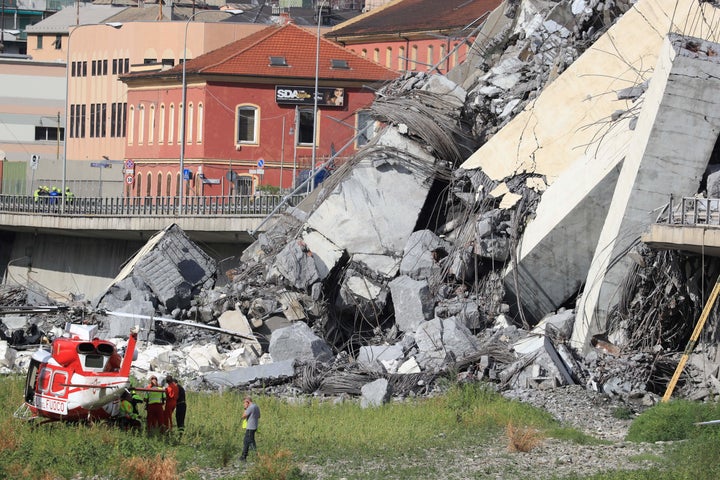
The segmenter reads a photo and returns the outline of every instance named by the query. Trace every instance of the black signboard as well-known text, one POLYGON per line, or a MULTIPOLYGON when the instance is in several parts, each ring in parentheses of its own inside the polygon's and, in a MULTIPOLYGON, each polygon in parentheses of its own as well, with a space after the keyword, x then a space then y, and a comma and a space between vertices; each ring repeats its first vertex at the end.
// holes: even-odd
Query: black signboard
MULTIPOLYGON (((275 86, 276 103, 281 104, 306 105, 314 105, 314 87, 298 86, 275 86)), ((320 106, 340 107, 344 106, 345 100, 345 95, 344 88, 322 87, 318 87, 318 93, 317 104, 320 106)))

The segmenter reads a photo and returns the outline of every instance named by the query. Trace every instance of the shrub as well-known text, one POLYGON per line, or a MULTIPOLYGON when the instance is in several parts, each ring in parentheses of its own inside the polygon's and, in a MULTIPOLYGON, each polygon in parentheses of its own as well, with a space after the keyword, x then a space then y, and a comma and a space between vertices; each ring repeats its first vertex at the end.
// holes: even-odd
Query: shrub
POLYGON ((716 404, 705 404, 684 400, 677 400, 671 402, 661 403, 642 413, 631 425, 626 440, 638 442, 650 442, 680 440, 687 439, 699 430, 695 423, 708 420, 720 415, 720 411, 716 404))
POLYGON ((250 468, 245 477, 248 480, 301 480, 308 477, 292 462, 292 453, 288 450, 280 450, 271 454, 258 454, 256 463, 250 468))
POLYGON ((544 437, 541 432, 536 429, 528 427, 521 427, 515 426, 512 422, 507 424, 506 431, 506 435, 508 439, 508 451, 513 452, 529 452, 537 446, 541 444, 544 437))
POLYGON ((134 480, 169 480, 178 478, 177 467, 177 461, 172 457, 164 457, 157 455, 153 458, 146 458, 134 456, 123 460, 121 470, 127 478, 134 480))

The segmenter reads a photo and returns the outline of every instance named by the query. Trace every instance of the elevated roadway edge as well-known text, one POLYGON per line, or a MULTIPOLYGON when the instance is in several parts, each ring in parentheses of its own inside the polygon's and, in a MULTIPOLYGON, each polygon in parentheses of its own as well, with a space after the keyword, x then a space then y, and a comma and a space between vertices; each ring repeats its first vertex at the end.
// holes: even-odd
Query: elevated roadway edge
POLYGON ((652 224, 641 236, 641 240, 650 247, 656 249, 674 249, 692 252, 710 256, 720 256, 720 230, 717 226, 652 224))

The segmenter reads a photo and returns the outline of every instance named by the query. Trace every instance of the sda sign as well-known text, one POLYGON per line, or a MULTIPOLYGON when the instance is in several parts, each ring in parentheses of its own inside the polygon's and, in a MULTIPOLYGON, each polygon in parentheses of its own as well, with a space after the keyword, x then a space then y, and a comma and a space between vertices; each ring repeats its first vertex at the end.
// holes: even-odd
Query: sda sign
MULTIPOLYGON (((290 86, 275 86, 276 96, 276 104, 314 105, 314 87, 290 86)), ((323 87, 319 87, 318 92, 317 101, 318 105, 327 106, 343 106, 345 102, 344 88, 323 87)))

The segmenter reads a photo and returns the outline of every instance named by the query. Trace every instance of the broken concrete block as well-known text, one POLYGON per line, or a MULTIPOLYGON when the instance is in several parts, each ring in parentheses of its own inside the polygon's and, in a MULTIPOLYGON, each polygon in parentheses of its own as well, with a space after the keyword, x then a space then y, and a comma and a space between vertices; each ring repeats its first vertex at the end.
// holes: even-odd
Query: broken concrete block
POLYGON ((225 371, 233 370, 238 368, 247 367, 257 364, 260 353, 261 355, 261 350, 254 350, 249 346, 243 346, 234 350, 233 350, 226 354, 220 364, 220 368, 225 371))
POLYGON ((288 243, 277 255, 275 261, 275 267, 290 286, 303 290, 307 289, 314 283, 320 280, 320 276, 315 261, 303 241, 297 241, 288 243))
POLYGON ((399 345, 370 346, 364 346, 360 347, 357 358, 358 364, 367 369, 372 370, 377 370, 378 364, 379 362, 388 361, 394 361, 403 357, 403 348, 399 345))
MULTIPOLYGON (((377 153, 378 158, 366 159, 356 164, 347 177, 344 178, 310 216, 307 223, 309 228, 317 231, 339 248, 347 251, 350 256, 358 252, 366 254, 385 254, 402 250, 414 228, 419 214, 425 202, 429 186, 424 180, 426 175, 414 175, 409 163, 395 160, 377 153), (375 206, 391 206, 391 208, 376 208, 375 206), (376 160, 383 160, 379 164, 376 160)), ((403 143, 413 143, 404 138, 403 143)))
POLYGON ((363 266, 371 271, 376 272, 377 274, 387 278, 393 278, 398 274, 401 258, 398 256, 355 253, 352 257, 351 261, 363 266))
POLYGON ((407 332, 413 332, 423 322, 432 318, 434 301, 430 293, 427 281, 423 280, 415 280, 408 276, 403 275, 391 281, 389 285, 395 313, 395 321, 400 331, 407 332))
POLYGON ((397 373, 401 374, 405 374, 420 373, 421 371, 420 367, 414 357, 411 357, 400 365, 397 370, 397 373))
POLYGON ((548 328, 559 334, 565 339, 569 339, 572 334, 573 325, 575 320, 575 310, 565 310, 556 314, 544 318, 533 328, 532 332, 540 335, 544 335, 548 333, 548 328))
POLYGON ((343 256, 343 250, 319 233, 314 231, 309 232, 305 232, 302 237, 315 263, 318 274, 320 280, 324 280, 327 277, 343 256))
POLYGON ((339 292, 335 299, 335 304, 338 309, 348 311, 357 312, 358 315, 368 318, 374 317, 377 313, 383 311, 387 305, 389 290, 387 286, 348 267, 344 274, 339 292))
POLYGON ((392 390, 389 385, 387 379, 381 378, 366 384, 361 387, 361 396, 360 405, 363 409, 371 407, 379 407, 388 402, 392 395, 392 390))
POLYGON ((28 316, 12 315, 6 315, 2 317, 2 322, 7 328, 9 333, 16 330, 26 330, 29 325, 28 316))
POLYGON ((203 377, 205 381, 217 387, 234 387, 251 383, 256 381, 285 379, 295 377, 294 360, 275 361, 275 362, 242 368, 224 372, 216 371, 206 373, 203 377))
POLYGON ((415 279, 427 279, 440 268, 432 252, 440 248, 446 252, 451 251, 449 244, 441 239, 430 230, 421 230, 412 233, 404 247, 403 258, 400 267, 400 273, 415 279))
MULTIPOLYGON (((126 265, 111 285, 117 284, 131 276, 138 277, 168 311, 178 308, 188 308, 193 297, 201 288, 210 286, 216 273, 217 263, 192 241, 178 225, 172 224, 151 238, 139 252, 126 265)), ((107 292, 99 297, 97 304, 101 306, 103 299, 108 296, 107 292)), ((124 281, 118 291, 130 287, 130 283, 124 281)), ((139 280, 133 278, 133 282, 136 287, 139 280)))
POLYGON ((259 342, 255 337, 250 324, 248 320, 240 310, 228 310, 221 315, 218 319, 219 326, 223 329, 238 333, 244 336, 243 340, 243 344, 249 348, 254 348, 258 355, 262 352, 262 348, 259 342))
POLYGON ((274 361, 294 360, 302 362, 330 362, 334 357, 332 351, 325 341, 316 335, 305 322, 297 322, 288 327, 279 329, 273 332, 269 346, 269 353, 274 361))
POLYGON ((477 351, 479 347, 477 339, 464 324, 461 320, 455 317, 444 319, 435 318, 419 326, 414 335, 419 352, 416 358, 422 368, 437 368, 443 362, 459 360, 477 351))
POLYGON ((157 345, 149 345, 138 352, 138 358, 133 361, 133 368, 145 372, 152 370, 157 365, 170 366, 170 358, 169 354, 172 349, 172 347, 168 345, 163 346, 157 345))
POLYGON ((187 353, 187 366, 198 372, 205 372, 217 369, 223 362, 223 356, 219 353, 215 344, 206 344, 204 345, 193 345, 187 353))
POLYGON ((8 345, 7 341, 0 341, 0 366, 12 369, 16 361, 17 351, 8 345))

